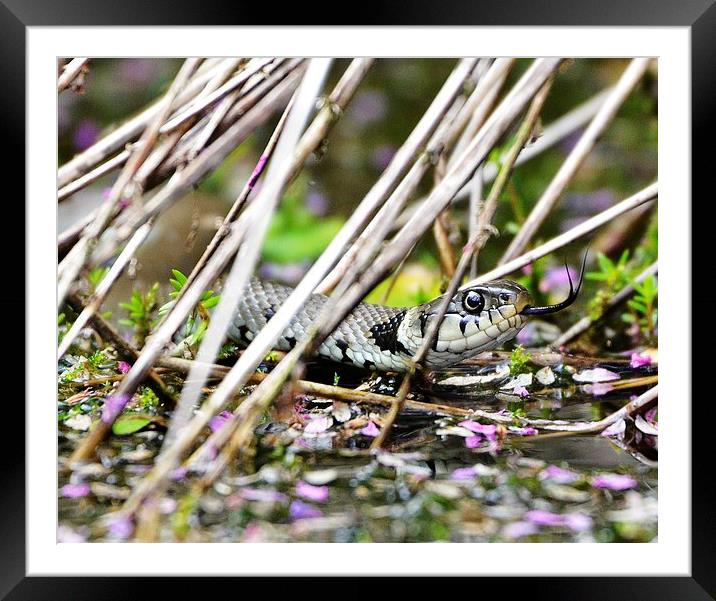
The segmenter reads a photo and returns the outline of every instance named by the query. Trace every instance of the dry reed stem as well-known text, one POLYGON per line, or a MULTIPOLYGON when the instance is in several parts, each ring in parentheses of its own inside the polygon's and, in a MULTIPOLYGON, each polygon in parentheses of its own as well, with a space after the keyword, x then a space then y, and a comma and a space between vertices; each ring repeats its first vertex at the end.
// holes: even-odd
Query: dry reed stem
POLYGON ((108 226, 116 211, 123 196, 133 197, 135 191, 131 184, 139 168, 149 154, 151 148, 158 138, 159 128, 170 112, 172 104, 179 93, 185 86, 189 78, 200 63, 200 59, 186 59, 160 104, 160 109, 142 134, 139 145, 133 149, 118 179, 112 187, 109 196, 101 206, 95 218, 85 229, 76 245, 59 265, 58 304, 59 309, 71 286, 87 263, 100 236, 108 226))
MULTIPOLYGON (((556 348, 560 348, 578 337, 606 316, 613 309, 633 294, 634 288, 632 284, 628 284, 613 296, 609 300, 604 310, 596 320, 588 316, 579 320, 566 331, 556 340, 550 345, 556 348)), ((658 262, 654 262, 634 279, 634 283, 641 283, 649 277, 658 273, 658 262)))
POLYGON ((78 57, 73 59, 62 68, 62 72, 58 78, 58 93, 62 92, 71 86, 77 77, 88 71, 87 67, 90 60, 88 57, 78 57))
POLYGON ((596 143, 612 121, 623 103, 631 93, 646 71, 651 59, 647 58, 638 58, 632 60, 611 93, 560 168, 557 173, 533 208, 527 219, 522 225, 500 260, 499 265, 507 263, 522 252, 556 204, 561 196, 596 143))
MULTIPOLYGON (((159 99, 140 113, 126 122, 81 153, 77 155, 58 169, 58 188, 64 187, 94 168, 120 149, 141 133, 161 109, 162 99, 159 99)), ((223 59, 207 59, 197 70, 197 72, 187 85, 185 90, 177 97, 174 106, 180 106, 190 100, 222 67, 223 59)))
POLYGON ((642 190, 560 235, 529 251, 507 263, 498 266, 463 285, 461 289, 478 285, 488 281, 501 278, 570 243, 592 232, 625 212, 649 202, 654 201, 658 196, 658 183, 655 182, 642 190))

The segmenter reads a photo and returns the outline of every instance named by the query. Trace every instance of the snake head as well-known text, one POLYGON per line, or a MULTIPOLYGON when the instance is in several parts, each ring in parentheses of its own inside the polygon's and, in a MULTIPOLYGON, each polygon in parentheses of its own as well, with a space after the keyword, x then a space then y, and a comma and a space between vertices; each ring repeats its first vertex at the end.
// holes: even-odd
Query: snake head
MULTIPOLYGON (((508 280, 498 280, 458 291, 451 299, 445 317, 441 323, 426 362, 428 366, 441 366, 455 363, 497 346, 513 338, 526 323, 526 319, 520 313, 533 302, 529 292, 519 284, 508 280)), ((420 307, 420 332, 424 337, 428 322, 437 318, 441 300, 438 298, 420 307)))

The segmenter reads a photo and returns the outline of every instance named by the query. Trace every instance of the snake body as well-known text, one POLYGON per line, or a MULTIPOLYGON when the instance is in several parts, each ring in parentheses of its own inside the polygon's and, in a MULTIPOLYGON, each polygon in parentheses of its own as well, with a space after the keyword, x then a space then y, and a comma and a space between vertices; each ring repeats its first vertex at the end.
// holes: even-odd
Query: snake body
MULTIPOLYGON (((448 366, 500 345, 513 338, 526 323, 525 314, 529 312, 531 299, 526 289, 510 280, 500 280, 459 291, 454 295, 424 363, 427 368, 438 368, 448 366)), ((436 319, 441 296, 432 301, 409 308, 394 308, 376 304, 360 303, 321 344, 317 351, 319 356, 332 361, 345 363, 372 370, 403 372, 407 370, 411 359, 420 346, 432 320, 436 319)), ((252 278, 235 313, 229 332, 229 338, 241 344, 249 344, 292 292, 291 287, 252 278)), ((320 294, 313 294, 283 332, 275 347, 288 352, 304 337, 310 324, 317 319, 328 297, 320 294)))

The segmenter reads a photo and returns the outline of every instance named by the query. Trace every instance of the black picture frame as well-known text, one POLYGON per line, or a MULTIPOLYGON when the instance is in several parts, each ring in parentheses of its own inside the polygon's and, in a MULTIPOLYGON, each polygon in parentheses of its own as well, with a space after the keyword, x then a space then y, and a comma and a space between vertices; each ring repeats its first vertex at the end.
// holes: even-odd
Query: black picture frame
MULTIPOLYGON (((453 1, 402 0, 390 3, 362 2, 356 25, 450 25, 679 26, 691 28, 692 109, 692 195, 701 202, 671 198, 669 210, 690 210, 700 218, 692 221, 692 281, 710 271, 706 261, 711 219, 701 218, 712 201, 712 148, 716 135, 714 101, 716 94, 716 11, 713 0, 603 0, 599 1, 547 0, 541 2, 465 0, 453 1)), ((206 25, 321 24, 340 15, 332 2, 288 3, 273 11, 258 3, 227 3, 211 0, 195 3, 184 0, 160 0, 155 2, 92 0, 0 0, 0 109, 3 145, 10 150, 2 162, 7 172, 19 173, 25 161, 25 40, 27 27, 47 25, 206 25)), ((700 399, 686 390, 682 402, 693 400, 692 440, 682 442, 692 448, 692 571, 690 577, 599 577, 511 578, 508 583, 491 578, 499 588, 516 597, 587 600, 592 599, 716 599, 716 520, 712 511, 716 504, 716 489, 708 444, 714 419, 714 403, 706 384, 700 399)), ((3 430, 0 478, 0 597, 7 599, 114 599, 149 596, 154 583, 165 598, 176 590, 185 598, 200 590, 206 593, 208 584, 201 578, 166 578, 129 584, 129 578, 49 578, 25 577, 25 456, 17 456, 17 449, 24 449, 24 428, 18 426, 3 430)), ((30 229, 20 198, 25 198, 23 181, 14 194, 5 186, 4 223, 23 223, 30 229)), ((697 325, 715 310, 712 294, 697 291, 692 297, 692 314, 697 325)), ((24 264, 8 256, 3 263, 3 274, 19 292, 24 290, 24 264)), ((697 342, 705 336, 692 336, 692 382, 707 371, 708 351, 699 352, 697 342)), ((23 292, 0 299, 7 315, 26 315, 23 292)))

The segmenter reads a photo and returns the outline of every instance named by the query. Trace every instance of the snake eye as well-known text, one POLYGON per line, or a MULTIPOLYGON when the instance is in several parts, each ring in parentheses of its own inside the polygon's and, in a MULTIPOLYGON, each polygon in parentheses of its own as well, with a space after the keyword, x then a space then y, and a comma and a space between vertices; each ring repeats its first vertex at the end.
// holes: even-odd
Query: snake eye
POLYGON ((482 311, 484 307, 485 301, 482 295, 477 292, 473 291, 469 291, 463 298, 463 305, 465 309, 469 312, 474 313, 478 313, 482 311))

